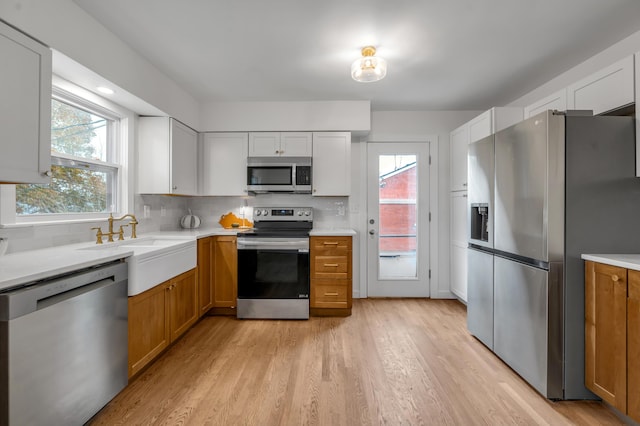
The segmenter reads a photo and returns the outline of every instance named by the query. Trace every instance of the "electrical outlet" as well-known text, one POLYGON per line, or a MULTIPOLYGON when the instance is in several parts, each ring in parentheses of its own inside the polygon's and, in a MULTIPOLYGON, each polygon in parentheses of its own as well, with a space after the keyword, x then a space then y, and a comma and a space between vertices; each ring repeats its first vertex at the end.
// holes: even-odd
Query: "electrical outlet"
POLYGON ((160 211, 160 216, 162 217, 166 217, 166 208, 165 206, 161 206, 160 211))
POLYGON ((143 218, 147 219, 151 217, 151 207, 148 205, 144 205, 143 208, 143 218))

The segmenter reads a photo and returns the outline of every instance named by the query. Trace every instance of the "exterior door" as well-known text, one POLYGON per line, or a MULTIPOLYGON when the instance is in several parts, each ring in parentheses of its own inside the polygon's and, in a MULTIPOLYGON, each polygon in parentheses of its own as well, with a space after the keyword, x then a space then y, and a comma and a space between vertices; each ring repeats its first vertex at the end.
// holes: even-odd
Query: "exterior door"
POLYGON ((368 295, 372 297, 429 297, 429 143, 368 143, 368 217, 367 221, 368 275, 368 295))

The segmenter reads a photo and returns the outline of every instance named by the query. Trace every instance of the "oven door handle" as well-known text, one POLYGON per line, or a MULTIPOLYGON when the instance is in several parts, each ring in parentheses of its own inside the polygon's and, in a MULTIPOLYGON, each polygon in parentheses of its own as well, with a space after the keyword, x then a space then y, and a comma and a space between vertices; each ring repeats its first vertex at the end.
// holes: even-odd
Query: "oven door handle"
POLYGON ((280 242, 266 241, 253 241, 237 240, 237 246, 238 250, 287 250, 296 251, 300 253, 309 253, 309 248, 301 246, 300 242, 288 242, 284 241, 280 242))

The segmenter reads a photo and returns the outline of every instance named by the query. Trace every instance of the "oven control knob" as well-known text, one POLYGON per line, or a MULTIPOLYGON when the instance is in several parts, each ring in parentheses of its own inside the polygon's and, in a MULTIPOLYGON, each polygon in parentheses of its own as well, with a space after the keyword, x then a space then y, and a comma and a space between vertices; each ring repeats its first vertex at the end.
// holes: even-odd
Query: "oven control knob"
POLYGON ((263 216, 267 216, 268 215, 268 211, 269 210, 266 209, 262 210, 262 214, 263 216))
POLYGON ((305 216, 310 216, 310 211, 306 210, 308 211, 305 211, 305 216))
POLYGON ((255 214, 256 216, 260 216, 261 214, 261 210, 257 209, 256 208, 255 214))
POLYGON ((298 211, 297 215, 298 213, 298 216, 302 216, 303 214, 303 212, 302 211, 298 211))

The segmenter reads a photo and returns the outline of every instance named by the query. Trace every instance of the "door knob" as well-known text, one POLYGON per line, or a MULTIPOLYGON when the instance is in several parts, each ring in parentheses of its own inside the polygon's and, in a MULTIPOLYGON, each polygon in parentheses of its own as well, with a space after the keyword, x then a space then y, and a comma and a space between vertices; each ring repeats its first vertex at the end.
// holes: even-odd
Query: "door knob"
POLYGON ((376 234, 375 233, 375 232, 372 228, 370 231, 369 229, 369 234, 372 235, 376 234))
POLYGON ((374 224, 375 222, 375 220, 374 219, 370 219, 369 222, 370 224, 374 224))

